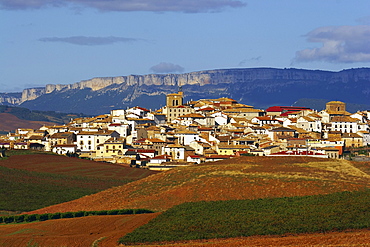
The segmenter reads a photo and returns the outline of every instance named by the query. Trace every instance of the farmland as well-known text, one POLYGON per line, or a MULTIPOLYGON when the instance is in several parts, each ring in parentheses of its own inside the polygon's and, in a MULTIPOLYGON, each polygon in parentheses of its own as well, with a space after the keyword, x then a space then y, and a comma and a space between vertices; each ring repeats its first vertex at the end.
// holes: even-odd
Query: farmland
POLYGON ((321 232, 327 232, 335 230, 370 228, 370 190, 357 192, 343 192, 326 195, 307 196, 303 197, 270 198, 251 200, 239 200, 185 203, 171 208, 144 226, 120 239, 120 243, 127 244, 135 244, 145 242, 168 242, 201 239, 231 238, 261 235, 276 235, 321 232))
MULTIPOLYGON (((99 241, 99 246, 114 246, 119 238, 145 224, 151 219, 169 225, 185 220, 194 225, 186 228, 198 232, 202 229, 208 233, 190 239, 185 237, 177 238, 176 244, 168 243, 164 246, 238 246, 242 243, 247 246, 285 245, 290 246, 308 246, 324 244, 345 246, 349 243, 359 246, 370 239, 370 231, 365 229, 346 229, 346 223, 356 221, 347 220, 351 217, 357 218, 356 210, 370 211, 354 203, 357 199, 338 196, 342 199, 332 204, 337 206, 337 211, 333 211, 324 201, 314 204, 311 211, 303 210, 303 205, 310 205, 307 200, 314 195, 330 195, 337 192, 348 191, 363 193, 370 188, 369 163, 358 163, 342 160, 321 159, 305 157, 242 157, 229 160, 175 169, 150 175, 142 175, 143 169, 134 169, 126 172, 118 171, 119 166, 113 165, 96 163, 91 161, 41 154, 36 154, 38 162, 31 162, 35 157, 22 158, 25 162, 21 163, 21 156, 13 156, 0 162, 6 169, 15 169, 30 172, 45 172, 63 176, 73 173, 76 177, 85 174, 87 178, 96 178, 105 179, 121 177, 125 179, 132 178, 137 180, 70 201, 31 211, 29 214, 49 214, 69 212, 143 208, 160 212, 156 214, 91 216, 81 218, 52 220, 23 224, 14 224, 0 225, 0 239, 6 243, 20 243, 18 247, 30 242, 44 246, 91 246, 99 241), (314 221, 303 221, 301 225, 293 227, 302 231, 280 231, 264 233, 258 230, 274 221, 275 227, 283 221, 285 208, 291 210, 293 204, 297 210, 292 218, 296 224, 307 218, 311 220, 324 218, 321 213, 327 213, 337 225, 332 228, 321 228, 316 232, 314 221), (238 228, 242 232, 228 231, 227 227, 242 226, 241 221, 248 222, 248 217, 253 218, 260 217, 262 213, 254 215, 247 210, 254 203, 261 203, 255 207, 263 209, 268 206, 276 208, 275 214, 266 215, 264 224, 238 228), (334 215, 342 215, 341 206, 349 208, 355 213, 348 218, 338 219, 334 215), (210 219, 197 218, 201 211, 210 219), (224 221, 225 216, 232 216, 232 221, 224 221), (255 234, 273 234, 264 236, 248 236, 255 234), (243 233, 251 228, 255 233, 243 233), (56 158, 66 158, 59 163, 56 158), (225 232, 236 233, 233 235, 225 235, 225 232), (320 212, 322 208, 327 208, 327 212, 320 212), (203 220, 204 224, 193 223, 203 220), (211 217, 216 211, 216 219, 211 217), (214 224, 212 229, 206 228, 214 224), (64 166, 65 161, 70 165, 64 166), (89 230, 81 232, 85 228, 89 230)), ((366 200, 370 196, 365 194, 357 198, 366 200)), ((355 228, 369 227, 360 222, 355 228)), ((363 213, 363 219, 368 222, 368 215, 363 213)), ((157 246, 147 242, 144 246, 157 246)), ((348 192, 342 195, 355 195, 348 192)), ((147 225, 154 229, 155 225, 147 225)))
POLYGON ((10 157, 0 160, 0 198, 7 198, 0 201, 0 210, 13 211, 29 211, 72 200, 116 186, 125 184, 144 177, 154 173, 153 172, 115 165, 96 162, 47 154, 30 154, 28 151, 24 153, 20 152, 14 153, 19 155, 15 155, 12 152, 10 157))
POLYGON ((125 185, 108 189, 104 191, 72 201, 38 210, 33 213, 48 213, 72 211, 108 210, 122 208, 144 208, 156 211, 164 211, 176 205, 186 202, 226 200, 235 200, 284 197, 326 194, 343 191, 354 191, 370 187, 370 175, 356 167, 350 161, 295 157, 241 157, 226 161, 210 163, 203 165, 180 168, 152 175, 125 185))

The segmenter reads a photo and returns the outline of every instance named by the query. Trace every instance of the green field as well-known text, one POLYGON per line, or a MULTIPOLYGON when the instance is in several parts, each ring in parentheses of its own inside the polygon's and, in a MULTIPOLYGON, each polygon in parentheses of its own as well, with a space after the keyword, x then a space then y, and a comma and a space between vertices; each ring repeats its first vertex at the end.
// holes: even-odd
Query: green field
POLYGON ((147 224, 121 238, 119 242, 123 244, 134 244, 148 242, 160 242, 202 239, 227 238, 260 235, 280 235, 290 233, 308 233, 350 229, 360 229, 370 227, 370 190, 355 192, 342 192, 326 195, 264 199, 252 200, 242 200, 186 203, 171 208, 147 224))
POLYGON ((112 180, 79 176, 54 174, 38 172, 33 172, 3 167, 0 166, 0 199, 0 210, 19 211, 29 211, 64 202, 79 198, 85 195, 92 194, 111 187, 121 185, 129 182, 132 180, 112 180))
POLYGON ((146 176, 144 172, 137 174, 141 169, 130 168, 103 163, 99 163, 91 161, 54 155, 39 154, 39 152, 23 151, 15 152, 13 151, 5 153, 10 157, 3 158, 0 162, 0 211, 30 211, 56 204, 69 201, 113 187, 125 184, 146 176))

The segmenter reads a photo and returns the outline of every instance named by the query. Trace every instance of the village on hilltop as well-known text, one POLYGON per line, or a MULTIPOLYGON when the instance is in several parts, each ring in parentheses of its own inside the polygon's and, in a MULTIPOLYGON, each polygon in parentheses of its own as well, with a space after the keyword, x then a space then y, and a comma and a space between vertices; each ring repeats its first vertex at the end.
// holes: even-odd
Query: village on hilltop
POLYGON ((126 164, 136 167, 154 170, 166 170, 174 167, 193 165, 205 162, 221 160, 243 155, 270 156, 307 156, 338 159, 343 158, 344 151, 349 148, 356 148, 370 145, 370 111, 352 113, 346 112, 346 103, 338 101, 327 102, 325 110, 318 111, 304 107, 280 106, 273 106, 264 110, 256 109, 252 106, 241 104, 231 98, 205 99, 183 103, 183 93, 180 89, 179 93, 167 94, 166 99, 166 106, 154 112, 141 107, 113 110, 108 114, 87 118, 79 118, 73 119, 67 124, 59 126, 44 126, 38 129, 17 129, 15 133, 10 133, 0 141, 0 149, 33 149, 53 152, 58 154, 92 159, 98 161, 126 164))

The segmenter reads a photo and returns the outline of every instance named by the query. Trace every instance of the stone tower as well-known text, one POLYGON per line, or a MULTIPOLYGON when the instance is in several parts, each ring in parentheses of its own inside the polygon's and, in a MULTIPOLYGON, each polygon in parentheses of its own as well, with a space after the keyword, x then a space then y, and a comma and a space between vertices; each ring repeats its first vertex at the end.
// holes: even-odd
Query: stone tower
POLYGON ((175 107, 183 105, 183 92, 181 91, 177 92, 179 93, 168 94, 166 97, 166 105, 168 108, 173 107, 175 107))
POLYGON ((346 104, 344 102, 338 101, 331 101, 326 104, 326 111, 337 112, 342 112, 346 111, 346 104))

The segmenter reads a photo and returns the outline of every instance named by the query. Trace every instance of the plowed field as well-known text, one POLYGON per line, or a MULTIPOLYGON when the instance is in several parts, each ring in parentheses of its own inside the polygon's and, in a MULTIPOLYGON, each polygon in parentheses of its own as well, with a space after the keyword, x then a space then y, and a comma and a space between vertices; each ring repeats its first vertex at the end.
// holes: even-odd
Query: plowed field
MULTIPOLYGON (((165 210, 175 205, 190 201, 201 201, 222 200, 311 195, 318 194, 327 194, 335 192, 357 190, 370 187, 369 164, 364 163, 359 166, 347 161, 299 157, 239 157, 231 160, 181 168, 159 173, 122 186, 113 188, 69 202, 56 205, 32 212, 33 213, 49 213, 86 210, 105 210, 125 208, 144 208, 161 211, 165 210)), ((25 246, 33 244, 40 246, 91 246, 95 242, 96 246, 115 246, 119 238, 157 216, 159 214, 148 214, 144 215, 116 216, 98 216, 81 218, 54 220, 25 224, 0 226, 0 246, 25 246)), ((194 241, 183 243, 172 243, 159 246, 204 246, 208 247, 235 246, 370 246, 370 230, 355 230, 353 231, 281 236, 258 236, 241 238, 194 241)))
POLYGON ((107 247, 116 246, 119 238, 147 222, 158 215, 158 213, 154 214, 127 215, 113 216, 92 216, 80 218, 52 220, 47 221, 24 224, 0 225, 0 246, 18 247, 31 246, 50 247, 57 246, 86 247, 93 246, 94 242, 98 246, 105 246, 107 247))
POLYGON ((243 246, 254 247, 279 246, 280 247, 284 246, 295 247, 310 247, 317 246, 315 247, 342 246, 340 247, 349 246, 370 246, 370 230, 355 230, 353 231, 339 232, 308 234, 303 234, 283 236, 258 236, 239 238, 221 239, 217 239, 202 241, 193 241, 185 243, 179 243, 155 245, 139 245, 142 247, 239 247, 243 246))
MULTIPOLYGON (((117 242, 119 238, 147 222, 159 214, 155 214, 130 215, 126 216, 93 216, 81 218, 52 220, 27 224, 7 225, 0 225, 0 246, 19 247, 29 246, 50 247, 61 247, 65 246, 82 247, 98 246, 103 247, 112 247, 117 246, 117 242)), ((181 243, 175 243, 156 245, 139 245, 149 247, 167 247, 171 246, 178 247, 189 247, 193 246, 198 247, 217 247, 264 246, 366 246, 370 246, 370 230, 355 230, 351 231, 309 234, 304 234, 281 236, 258 236, 238 238, 222 239, 213 239, 201 241, 192 241, 181 243)))
POLYGON ((128 208, 144 208, 158 211, 162 211, 184 202, 244 199, 253 199, 271 197, 282 197, 324 194, 342 191, 351 191, 363 188, 370 187, 370 176, 366 173, 355 167, 349 161, 295 157, 241 157, 222 162, 176 169, 156 174, 128 184, 110 189, 72 201, 38 210, 31 213, 50 213, 70 211, 82 211, 105 210, 128 208))

